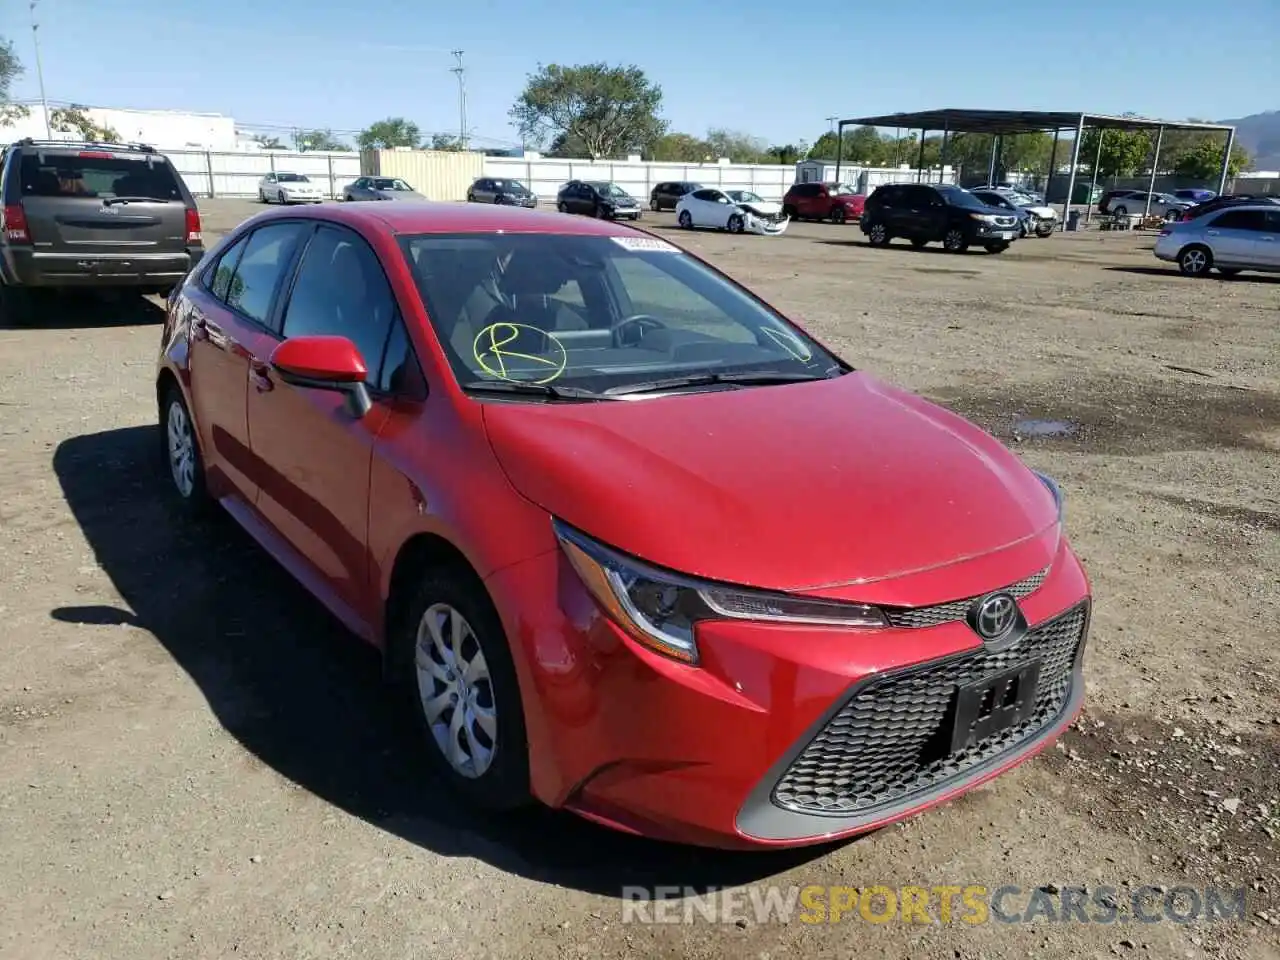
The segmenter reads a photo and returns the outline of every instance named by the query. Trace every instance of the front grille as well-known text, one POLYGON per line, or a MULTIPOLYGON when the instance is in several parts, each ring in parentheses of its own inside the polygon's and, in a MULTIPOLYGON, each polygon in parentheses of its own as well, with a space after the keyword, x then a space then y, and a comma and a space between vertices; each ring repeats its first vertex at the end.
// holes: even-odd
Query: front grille
POLYGON ((1017 219, 1013 217, 995 217, 995 223, 999 226, 1013 226, 1017 219))
MULTIPOLYGON (((909 608, 887 608, 883 611, 891 626, 903 628, 920 628, 933 626, 944 623, 963 620, 976 597, 972 597, 927 607, 909 608)), ((1040 587, 1048 576, 1049 568, 1047 567, 1035 574, 1006 588, 1006 592, 1020 600, 1028 596, 1040 587)))
POLYGON ((1088 624, 1087 602, 1027 632, 1017 644, 1000 651, 983 650, 876 678, 861 687, 789 766, 773 791, 774 804, 797 812, 837 816, 860 815, 885 805, 900 803, 962 775, 974 767, 1019 746, 1053 722, 1063 711, 1072 683, 1074 664, 1088 624), (1042 659, 1033 712, 1025 722, 992 735, 959 752, 949 753, 949 726, 958 687, 1038 658, 1042 659))

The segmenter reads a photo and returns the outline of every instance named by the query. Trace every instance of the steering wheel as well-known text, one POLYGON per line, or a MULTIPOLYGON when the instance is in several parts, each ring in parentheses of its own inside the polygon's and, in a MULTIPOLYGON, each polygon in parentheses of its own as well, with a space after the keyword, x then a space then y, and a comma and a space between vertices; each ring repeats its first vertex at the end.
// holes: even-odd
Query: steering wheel
POLYGON ((636 314, 622 319, 613 325, 611 329, 615 346, 621 347, 638 344, 647 330, 667 329, 667 325, 653 316, 646 314, 636 314), (624 338, 622 331, 634 325, 638 326, 639 332, 635 339, 629 344, 624 338))

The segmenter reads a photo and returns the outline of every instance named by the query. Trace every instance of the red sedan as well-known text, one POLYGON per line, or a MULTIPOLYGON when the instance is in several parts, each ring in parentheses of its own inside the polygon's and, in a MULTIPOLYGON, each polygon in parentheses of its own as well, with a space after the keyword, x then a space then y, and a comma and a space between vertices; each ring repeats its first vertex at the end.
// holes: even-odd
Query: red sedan
POLYGON ((625 831, 721 848, 808 844, 854 834, 917 812, 1001 773, 1049 744, 1076 715, 1084 692, 1081 668, 1091 602, 1088 582, 1063 533, 1061 492, 986 433, 949 412, 856 370, 766 303, 698 258, 632 226, 512 208, 421 203, 327 206, 260 213, 219 243, 170 299, 155 382, 165 451, 179 502, 193 513, 218 502, 352 631, 383 651, 388 676, 420 722, 424 746, 465 798, 493 809, 540 801, 625 831))

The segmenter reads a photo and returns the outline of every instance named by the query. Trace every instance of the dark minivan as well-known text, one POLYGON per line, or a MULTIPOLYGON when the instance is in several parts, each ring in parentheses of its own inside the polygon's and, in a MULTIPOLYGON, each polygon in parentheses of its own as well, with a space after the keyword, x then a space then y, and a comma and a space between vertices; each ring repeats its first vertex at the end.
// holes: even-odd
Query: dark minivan
POLYGON ((941 242, 946 251, 960 253, 972 245, 980 245, 992 253, 1002 253, 1017 239, 1019 234, 1018 217, 1011 212, 988 206, 968 191, 950 184, 882 184, 867 199, 860 223, 861 229, 872 246, 886 246, 895 238, 909 239, 913 247, 920 248, 931 242, 941 242))
POLYGON ((466 193, 467 202, 489 203, 533 208, 537 207, 537 196, 519 180, 485 177, 475 180, 466 193))
POLYGON ((703 189, 703 185, 697 182, 681 181, 674 182, 663 182, 656 185, 651 192, 650 201, 650 207, 652 211, 656 212, 666 209, 675 209, 680 199, 692 192, 703 189))
POLYGON ((147 293, 167 294, 204 255, 200 219, 194 199, 169 159, 144 144, 22 140, 7 146, 0 164, 0 192, 3 198, 3 233, 0 237, 0 280, 5 315, 12 321, 31 322, 34 318, 34 298, 39 291, 68 287, 132 287, 147 293))

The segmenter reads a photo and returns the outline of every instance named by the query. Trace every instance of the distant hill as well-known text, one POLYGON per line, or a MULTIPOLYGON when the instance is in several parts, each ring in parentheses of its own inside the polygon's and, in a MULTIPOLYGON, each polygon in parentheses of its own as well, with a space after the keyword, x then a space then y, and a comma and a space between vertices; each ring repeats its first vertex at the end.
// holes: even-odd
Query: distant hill
POLYGON ((1236 126, 1237 130, 1236 137, 1239 144, 1247 150, 1254 159, 1253 168, 1257 170, 1280 170, 1280 110, 1273 110, 1240 118, 1220 121, 1221 123, 1236 126))

